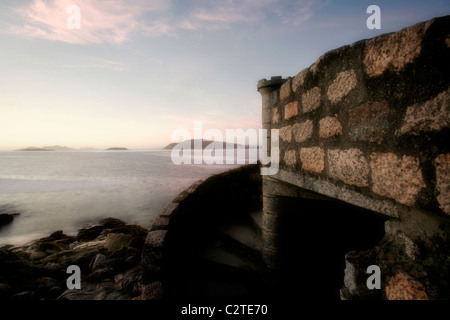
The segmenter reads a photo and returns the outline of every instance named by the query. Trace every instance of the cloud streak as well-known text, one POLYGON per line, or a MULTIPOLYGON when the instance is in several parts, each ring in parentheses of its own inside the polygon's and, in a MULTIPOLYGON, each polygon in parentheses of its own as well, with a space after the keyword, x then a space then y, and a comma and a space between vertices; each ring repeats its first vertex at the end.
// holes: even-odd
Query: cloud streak
POLYGON ((308 0, 262 0, 192 1, 186 0, 176 6, 169 0, 136 0, 131 2, 124 0, 105 0, 101 1, 85 0, 33 0, 26 5, 14 9, 15 14, 20 18, 21 24, 12 24, 7 27, 6 32, 31 38, 38 38, 75 44, 98 44, 105 43, 120 44, 131 39, 136 34, 152 37, 169 35, 176 36, 178 31, 190 31, 228 29, 237 24, 255 25, 270 22, 298 25, 308 20, 314 13, 318 1, 308 0), (67 21, 70 16, 67 12, 67 8, 75 3, 81 9, 81 29, 70 30, 67 26, 67 21))
POLYGON ((31 4, 14 9, 15 13, 24 21, 24 25, 10 25, 8 29, 9 33, 35 38, 39 38, 75 44, 92 44, 109 43, 118 44, 128 40, 132 33, 142 28, 142 15, 153 12, 166 12, 170 7, 170 2, 161 0, 144 1, 140 0, 131 3, 121 0, 106 0, 102 1, 82 0, 77 0, 76 5, 80 8, 81 16, 81 29, 70 30, 67 26, 67 21, 71 15, 67 13, 67 8, 74 4, 74 0, 33 0, 31 4))

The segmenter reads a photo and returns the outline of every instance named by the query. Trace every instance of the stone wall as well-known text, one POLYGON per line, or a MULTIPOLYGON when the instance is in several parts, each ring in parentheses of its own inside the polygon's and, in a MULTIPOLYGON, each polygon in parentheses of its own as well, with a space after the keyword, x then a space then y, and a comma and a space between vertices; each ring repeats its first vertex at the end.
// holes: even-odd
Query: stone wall
MULTIPOLYGON (((391 238, 388 247, 399 247, 399 241, 409 241, 425 250, 431 249, 439 240, 429 240, 438 235, 447 240, 450 211, 450 129, 450 70, 448 62, 450 55, 450 15, 411 26, 400 31, 357 42, 329 52, 320 57, 313 65, 286 79, 274 76, 269 80, 263 79, 258 82, 258 90, 263 98, 262 122, 265 129, 279 129, 280 143, 280 169, 276 175, 263 178, 273 185, 278 181, 371 210, 404 223, 386 236, 391 238), (427 222, 433 220, 438 227, 420 240, 416 233, 409 231, 420 227, 419 222, 425 214, 427 222)), ((427 298, 439 297, 436 280, 432 286, 429 279, 432 275, 416 272, 416 279, 405 270, 384 272, 386 283, 428 281, 427 298)), ((265 216, 274 215, 275 189, 269 185, 264 191, 265 216)), ((268 223, 265 227, 266 238, 275 237, 273 224, 268 223)), ((269 264, 275 264, 270 257, 277 248, 268 244, 266 257, 269 264)), ((356 290, 345 290, 346 298, 366 296, 356 290)), ((386 288, 383 298, 399 297, 386 288)), ((416 264, 426 261, 414 257, 416 264)), ((448 251, 440 251, 439 255, 448 255, 448 251)), ((378 260, 374 258, 371 264, 382 263, 378 260)), ((405 268, 412 263, 401 263, 405 268)), ((354 273, 363 274, 362 268, 354 273)), ((347 283, 351 282, 347 273, 347 283)))

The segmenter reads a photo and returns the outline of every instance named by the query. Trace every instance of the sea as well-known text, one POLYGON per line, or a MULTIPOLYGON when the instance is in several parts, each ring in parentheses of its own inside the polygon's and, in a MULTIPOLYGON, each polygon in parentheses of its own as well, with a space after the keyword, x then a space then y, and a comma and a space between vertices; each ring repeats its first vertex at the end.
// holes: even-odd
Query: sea
POLYGON ((230 164, 187 164, 175 165, 172 160, 170 150, 134 150, 114 151, 0 151, 0 213, 19 213, 14 218, 13 222, 0 228, 0 245, 10 244, 19 245, 48 235, 55 231, 60 230, 69 235, 75 235, 80 228, 100 222, 103 218, 110 217, 121 219, 130 224, 137 224, 149 229, 161 210, 182 191, 198 180, 239 166, 237 160, 230 164))

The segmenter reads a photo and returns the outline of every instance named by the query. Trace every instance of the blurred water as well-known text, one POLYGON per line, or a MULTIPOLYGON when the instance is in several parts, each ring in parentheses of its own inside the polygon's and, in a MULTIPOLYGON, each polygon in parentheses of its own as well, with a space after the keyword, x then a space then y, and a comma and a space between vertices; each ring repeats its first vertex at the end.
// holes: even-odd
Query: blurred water
POLYGON ((171 160, 170 151, 163 150, 155 151, 94 151, 84 152, 78 151, 48 152, 18 151, 0 152, 0 212, 19 212, 12 223, 6 226, 0 227, 0 244, 20 244, 48 234, 57 230, 62 230, 67 234, 73 234, 82 226, 98 222, 105 217, 114 217, 149 228, 161 209, 183 190, 199 179, 238 166, 234 165, 174 165, 171 160))

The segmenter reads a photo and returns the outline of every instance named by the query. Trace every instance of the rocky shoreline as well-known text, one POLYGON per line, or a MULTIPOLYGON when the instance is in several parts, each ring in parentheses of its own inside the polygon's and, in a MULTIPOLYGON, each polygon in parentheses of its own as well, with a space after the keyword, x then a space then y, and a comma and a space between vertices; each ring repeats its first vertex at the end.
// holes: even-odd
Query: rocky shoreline
POLYGON ((140 299, 142 288, 141 256, 148 230, 140 226, 127 224, 121 220, 113 218, 106 218, 96 225, 92 225, 79 230, 77 236, 69 236, 60 231, 56 231, 47 237, 36 240, 24 245, 18 246, 7 245, 0 247, 0 299, 27 300, 123 300, 140 299), (72 273, 67 273, 67 268, 71 265, 77 265, 81 271, 81 289, 67 289, 66 282, 72 273))

